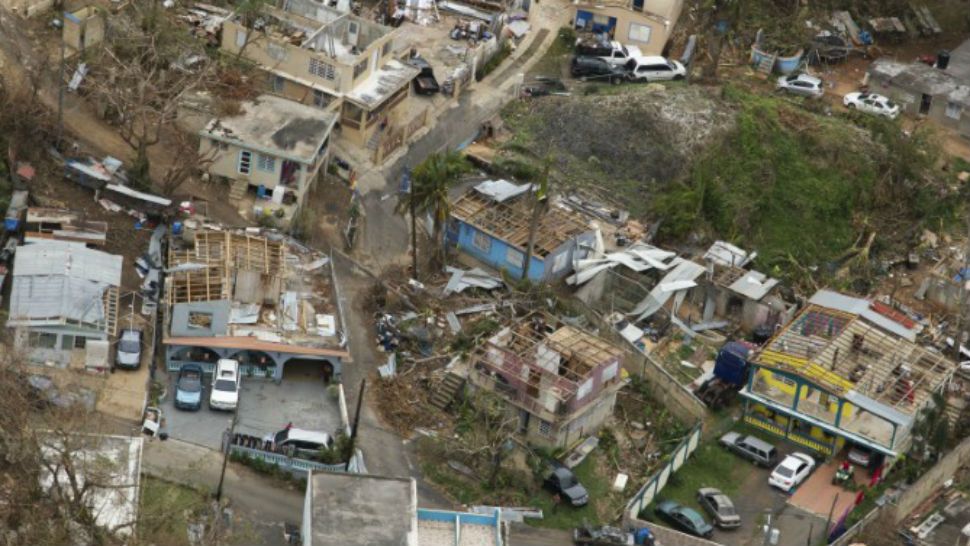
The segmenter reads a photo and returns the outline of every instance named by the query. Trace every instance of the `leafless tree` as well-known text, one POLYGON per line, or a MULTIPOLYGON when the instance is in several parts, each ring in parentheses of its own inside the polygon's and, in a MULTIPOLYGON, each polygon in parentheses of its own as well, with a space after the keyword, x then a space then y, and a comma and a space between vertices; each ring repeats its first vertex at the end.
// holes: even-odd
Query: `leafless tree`
POLYGON ((178 161, 173 162, 167 169, 158 185, 161 192, 167 196, 171 196, 188 180, 200 172, 205 170, 212 164, 218 152, 216 148, 211 148, 205 153, 200 152, 198 137, 183 131, 177 131, 174 136, 174 143, 171 148, 178 158, 178 161))
POLYGON ((468 459, 483 461, 490 468, 487 482, 490 487, 494 486, 503 462, 511 447, 511 442, 516 432, 518 424, 518 416, 516 412, 509 411, 507 403, 496 395, 486 392, 479 392, 468 401, 474 410, 476 426, 451 441, 450 451, 465 455, 468 459))

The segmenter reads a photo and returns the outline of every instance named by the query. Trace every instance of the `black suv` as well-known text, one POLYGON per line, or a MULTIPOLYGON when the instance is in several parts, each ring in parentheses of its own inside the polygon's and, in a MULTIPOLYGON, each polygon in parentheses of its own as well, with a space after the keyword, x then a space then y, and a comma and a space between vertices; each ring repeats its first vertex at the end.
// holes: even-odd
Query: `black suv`
POLYGON ((602 59, 597 57, 581 56, 577 56, 573 58, 570 69, 571 75, 584 81, 591 80, 607 81, 614 84, 618 84, 624 80, 626 73, 624 68, 615 66, 602 59))

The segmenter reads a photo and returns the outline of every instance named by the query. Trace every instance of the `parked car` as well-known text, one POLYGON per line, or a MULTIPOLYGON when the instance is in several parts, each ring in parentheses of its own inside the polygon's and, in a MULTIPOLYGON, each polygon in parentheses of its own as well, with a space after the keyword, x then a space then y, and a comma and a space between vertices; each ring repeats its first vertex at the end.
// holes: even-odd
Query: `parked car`
POLYGON ((605 526, 596 528, 586 527, 582 527, 574 529, 573 534, 573 541, 575 545, 590 546, 635 546, 635 539, 633 533, 614 527, 605 526))
POLYGON ((769 477, 769 484, 785 491, 790 491, 801 483, 811 472, 815 465, 814 459, 810 456, 803 453, 797 452, 788 455, 778 464, 769 477))
POLYGON ((183 364, 179 370, 175 387, 176 391, 174 404, 176 408, 188 410, 199 410, 202 404, 203 384, 203 370, 201 366, 193 363, 183 364))
POLYGON ((130 328, 122 331, 117 344, 115 363, 118 368, 136 369, 140 366, 142 342, 142 333, 139 329, 130 328))
POLYGON ((848 453, 847 458, 851 463, 864 468, 869 468, 873 458, 873 452, 867 448, 853 444, 848 453))
POLYGON ((674 501, 669 500, 660 502, 655 509, 656 515, 661 519, 667 522, 677 529, 684 532, 705 538, 710 538, 713 534, 713 528, 699 513, 692 509, 681 505, 674 501))
POLYGON ((209 403, 210 409, 232 411, 237 408, 241 383, 240 385, 239 365, 238 361, 230 359, 220 359, 217 363, 211 386, 209 403))
POLYGON ((621 67, 612 65, 600 58, 594 57, 578 56, 573 58, 570 69, 571 75, 584 81, 591 80, 597 80, 617 84, 623 81, 626 76, 626 71, 621 67))
POLYGON ((686 77, 686 68, 679 61, 673 61, 661 56, 646 56, 629 59, 625 66, 627 73, 627 77, 630 81, 641 82, 651 82, 658 81, 679 80, 686 77))
POLYGON ((574 50, 577 56, 593 57, 601 59, 615 66, 622 67, 632 58, 643 56, 641 52, 636 46, 625 46, 616 41, 612 41, 606 44, 600 43, 589 43, 578 40, 574 50))
POLYGON ((796 95, 811 97, 815 98, 820 97, 824 94, 823 84, 822 79, 802 73, 800 73, 779 77, 777 81, 777 89, 796 95))
POLYGON ((777 458, 777 451, 775 447, 768 443, 756 437, 749 435, 742 435, 736 432, 728 432, 719 439, 719 443, 730 450, 760 466, 769 467, 773 465, 777 458))
POLYGON ((264 440, 270 442, 273 451, 290 451, 296 456, 303 458, 311 458, 317 455, 320 450, 333 447, 334 443, 332 437, 326 432, 301 429, 288 426, 282 430, 268 435, 264 440))
POLYGON ((571 505, 579 507, 587 505, 589 498, 588 493, 584 486, 580 484, 571 470, 564 466, 555 466, 550 472, 544 480, 543 484, 545 488, 567 500, 571 505))
POLYGON ((876 115, 880 115, 892 119, 897 118, 900 112, 900 106, 881 94, 853 92, 844 96, 843 102, 846 107, 850 109, 856 109, 862 112, 876 115))
POLYGON ((697 499, 702 508, 711 516, 714 524, 718 527, 724 529, 734 529, 740 527, 741 523, 740 515, 738 515, 733 504, 732 500, 718 489, 714 488, 700 488, 697 493, 697 499))

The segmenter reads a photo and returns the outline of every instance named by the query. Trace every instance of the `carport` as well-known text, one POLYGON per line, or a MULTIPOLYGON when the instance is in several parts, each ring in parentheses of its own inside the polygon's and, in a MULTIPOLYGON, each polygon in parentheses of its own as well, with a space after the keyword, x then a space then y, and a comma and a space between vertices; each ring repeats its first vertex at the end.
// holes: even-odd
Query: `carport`
POLYGON ((166 367, 171 372, 177 371, 184 363, 193 362, 201 365, 207 373, 212 373, 217 358, 232 358, 240 360, 242 373, 247 376, 272 378, 277 383, 281 382, 286 368, 291 367, 311 373, 314 366, 318 367, 320 377, 328 381, 340 381, 342 363, 350 359, 347 351, 265 341, 249 337, 227 337, 175 337, 166 339, 162 342, 166 347, 166 367))

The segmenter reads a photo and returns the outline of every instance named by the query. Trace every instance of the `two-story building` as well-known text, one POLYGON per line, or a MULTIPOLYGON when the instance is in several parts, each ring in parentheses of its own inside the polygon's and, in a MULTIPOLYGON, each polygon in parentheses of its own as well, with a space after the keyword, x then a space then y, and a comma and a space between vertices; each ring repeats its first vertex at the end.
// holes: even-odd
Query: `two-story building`
POLYGON ((932 394, 944 388, 956 369, 956 364, 938 352, 923 347, 916 342, 920 326, 904 314, 883 303, 822 290, 810 299, 807 306, 751 359, 748 385, 740 392, 745 401, 744 420, 750 424, 809 448, 826 457, 834 455, 846 446, 857 445, 892 458, 906 451, 912 439, 911 432, 919 411, 932 401, 932 394))
POLYGON ((418 69, 404 64, 393 57, 395 29, 308 0, 288 0, 283 3, 284 9, 268 9, 258 28, 247 28, 239 19, 224 22, 221 48, 228 53, 241 55, 257 63, 266 74, 268 92, 305 104, 340 114, 341 137, 359 146, 367 145, 388 127, 407 123, 408 110, 405 103, 411 92, 411 82, 419 73, 418 69))
MULTIPOLYGON (((531 184, 518 185, 504 180, 480 182, 452 202, 445 236, 446 242, 487 265, 506 272, 516 278, 523 278, 532 214, 531 184)), ((586 256, 596 237, 587 219, 569 209, 554 203, 541 213, 536 226, 533 252, 528 273, 529 279, 534 281, 560 278, 573 271, 573 261, 586 256)))
POLYGON ((232 200, 244 201, 247 195, 254 198, 261 192, 266 199, 261 205, 265 210, 282 210, 284 219, 289 219, 303 203, 306 195, 329 162, 331 133, 336 122, 336 115, 272 95, 264 95, 242 105, 239 113, 210 121, 200 133, 200 156, 211 161, 206 168, 210 175, 223 177, 233 182, 232 200))
POLYGON ((578 30, 606 34, 614 40, 624 44, 637 46, 644 55, 662 55, 664 51, 683 8, 683 0, 574 0, 572 19, 574 28, 578 30))
POLYGON ((565 447, 584 437, 595 433, 613 413, 617 394, 624 384, 622 364, 627 352, 608 341, 573 326, 560 323, 551 316, 534 314, 502 329, 475 349, 469 359, 468 381, 472 388, 493 392, 507 402, 508 411, 518 413, 519 431, 530 443, 555 447, 565 447))

